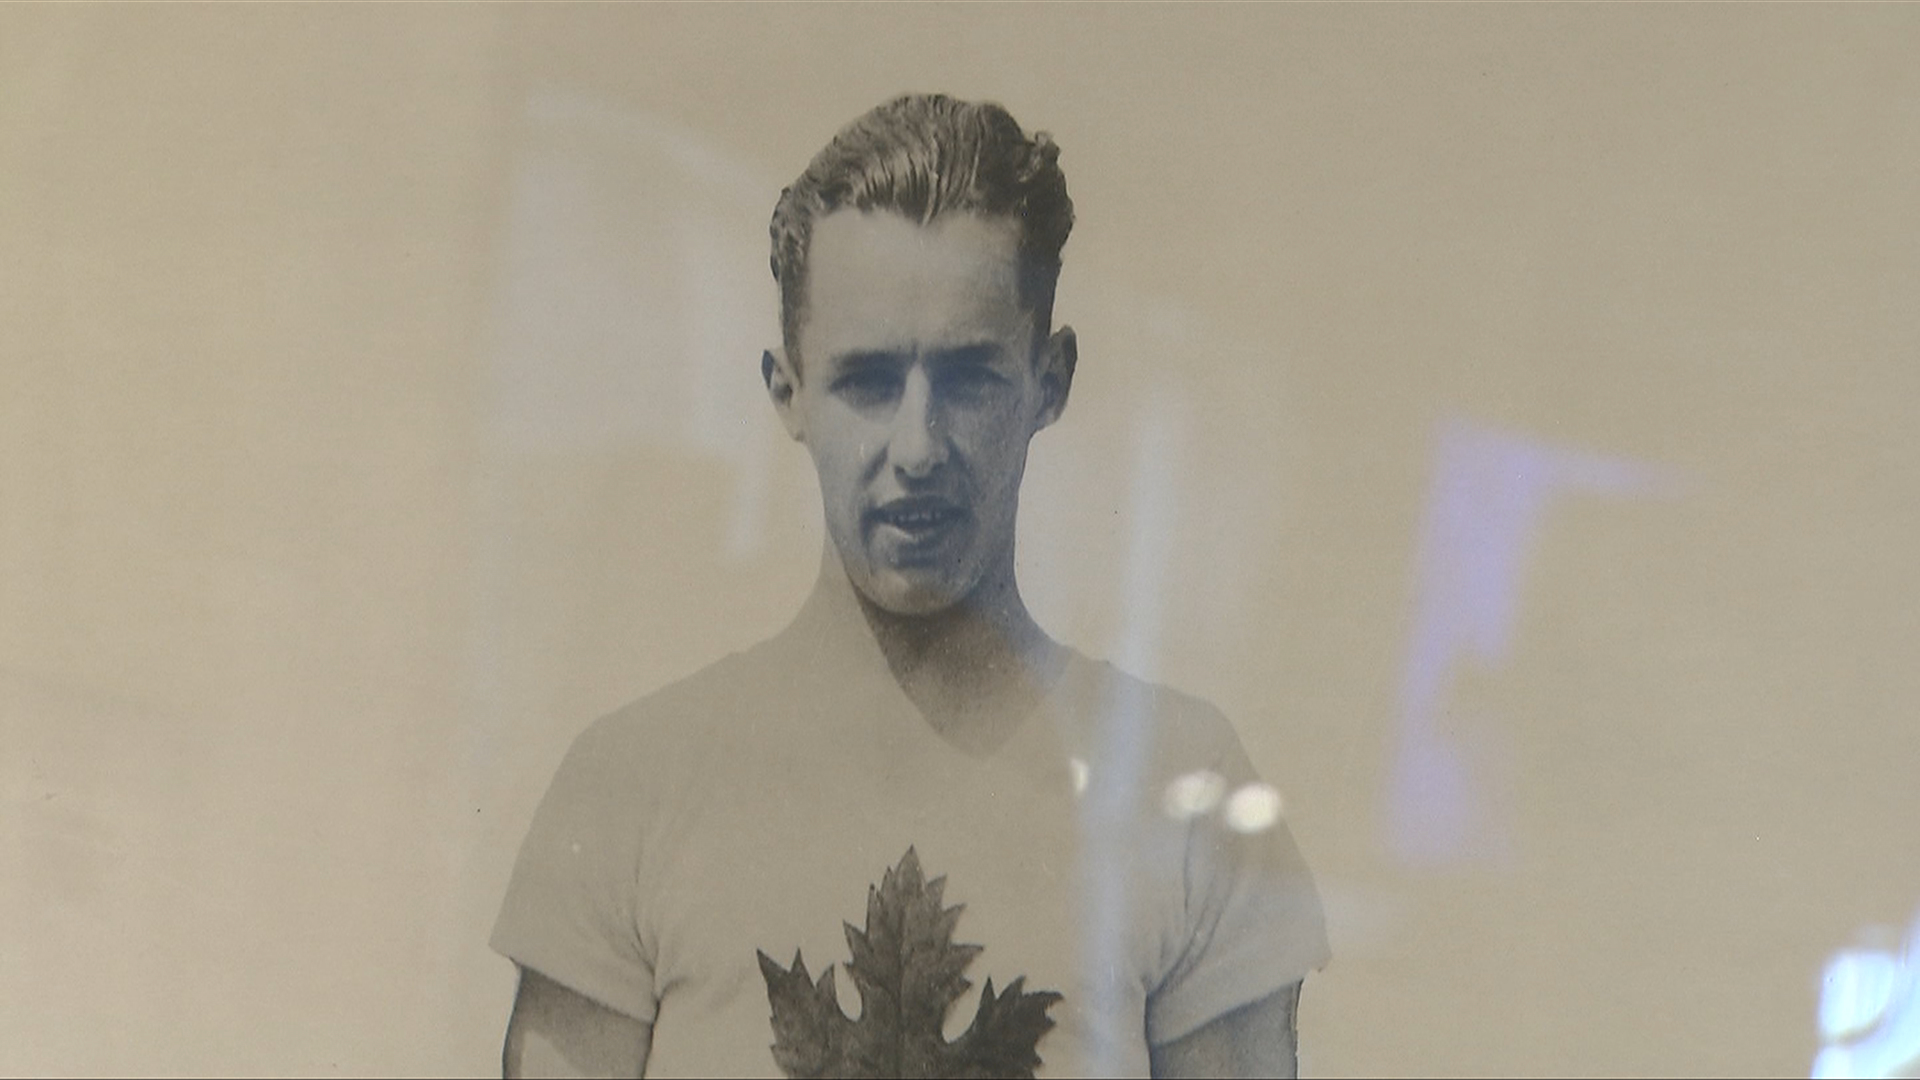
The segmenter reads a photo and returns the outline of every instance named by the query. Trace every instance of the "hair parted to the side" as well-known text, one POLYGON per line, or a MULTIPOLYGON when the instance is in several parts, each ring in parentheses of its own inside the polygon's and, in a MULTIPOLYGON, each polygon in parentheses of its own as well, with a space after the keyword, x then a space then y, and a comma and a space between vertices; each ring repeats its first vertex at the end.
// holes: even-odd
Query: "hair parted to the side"
POLYGON ((1045 131, 1027 136, 1007 110, 997 104, 964 102, 941 94, 911 94, 892 99, 847 125, 818 153, 798 180, 782 191, 771 220, 771 269, 780 289, 782 334, 788 351, 798 362, 797 337, 804 307, 808 250, 813 222, 839 209, 887 210, 924 224, 946 212, 968 212, 1012 218, 1020 224, 1021 294, 1036 316, 1036 333, 1048 334, 1063 247, 1073 224, 1073 209, 1058 162, 1059 148, 1045 131))

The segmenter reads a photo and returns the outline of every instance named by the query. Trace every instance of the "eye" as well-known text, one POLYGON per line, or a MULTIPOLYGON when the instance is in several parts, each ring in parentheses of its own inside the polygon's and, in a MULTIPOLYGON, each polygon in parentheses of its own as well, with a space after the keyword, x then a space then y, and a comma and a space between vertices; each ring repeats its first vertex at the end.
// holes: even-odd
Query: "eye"
POLYGON ((990 395, 1008 382, 1003 376, 986 365, 967 364, 954 367, 940 373, 938 388, 942 395, 965 401, 981 400, 990 395))
POLYGON ((832 392, 857 406, 882 404, 893 400, 900 395, 902 381, 899 372, 885 366, 863 366, 849 371, 835 378, 831 385, 832 392))

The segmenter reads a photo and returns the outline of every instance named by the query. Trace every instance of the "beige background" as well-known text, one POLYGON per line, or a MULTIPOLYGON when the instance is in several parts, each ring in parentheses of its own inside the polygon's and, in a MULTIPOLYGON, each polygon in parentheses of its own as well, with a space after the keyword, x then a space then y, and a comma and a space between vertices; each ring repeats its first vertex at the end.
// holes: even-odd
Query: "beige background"
POLYGON ((594 715, 773 631, 808 586, 821 536, 810 471, 758 395, 755 362, 776 327, 764 229, 775 194, 842 121, 907 88, 994 98, 1058 137, 1078 211, 1058 313, 1081 331, 1083 365, 1072 409, 1036 446, 1023 527, 1022 579, 1043 622, 1076 645, 1215 700, 1235 718, 1326 886, 1337 957, 1303 1002, 1309 1072, 1806 1072, 1824 957, 1920 905, 1917 796, 1920 400, 1920 10, 1912 7, 431 7, 13 7, 0 15, 0 1072, 490 1072, 512 977, 483 941, 526 816, 570 735, 594 715), (1455 663, 1424 738, 1460 759, 1480 815, 1435 858, 1407 860, 1396 763, 1413 730, 1404 688, 1423 641, 1501 580, 1514 588, 1508 640, 1455 663), (1636 463, 1650 482, 1543 498, 1531 528, 1509 482, 1557 453, 1636 463), (1466 483, 1469 532, 1438 544, 1425 529, 1447 483, 1466 483), (1450 474, 1445 430, 1507 448, 1450 474))

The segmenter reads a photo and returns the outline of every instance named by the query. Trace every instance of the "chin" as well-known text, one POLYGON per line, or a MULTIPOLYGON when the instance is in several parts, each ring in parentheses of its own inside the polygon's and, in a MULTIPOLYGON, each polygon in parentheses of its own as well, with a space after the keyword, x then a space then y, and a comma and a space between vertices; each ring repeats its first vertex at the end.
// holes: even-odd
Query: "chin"
POLYGON ((860 592, 873 605, 893 615, 911 617, 924 617, 936 615, 955 607, 967 594, 968 590, 946 581, 925 581, 894 571, 886 571, 857 584, 860 592))

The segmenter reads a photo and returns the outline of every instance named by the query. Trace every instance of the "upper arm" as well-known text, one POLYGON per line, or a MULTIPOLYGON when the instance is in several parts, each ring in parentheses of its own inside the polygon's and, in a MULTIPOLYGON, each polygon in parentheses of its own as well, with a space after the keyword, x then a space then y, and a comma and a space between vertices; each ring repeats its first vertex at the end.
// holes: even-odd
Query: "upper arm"
POLYGON ((1168 1043, 1150 1048, 1151 1076, 1156 1077, 1293 1077, 1297 1075, 1297 1004, 1302 985, 1298 981, 1252 1003, 1233 1010, 1168 1043))
MULTIPOLYGON (((644 913, 640 884, 642 841, 653 812, 649 798, 655 787, 631 724, 600 721, 576 738, 535 812, 516 859, 490 942, 493 949, 521 966, 625 1016, 651 1022, 656 1001, 651 951, 639 932, 644 913)), ((524 977, 521 992, 538 1004, 546 984, 524 977)))
POLYGON ((506 1077, 643 1077, 651 1043, 652 1025, 608 1008, 524 966, 505 1038, 502 1073, 506 1077))

